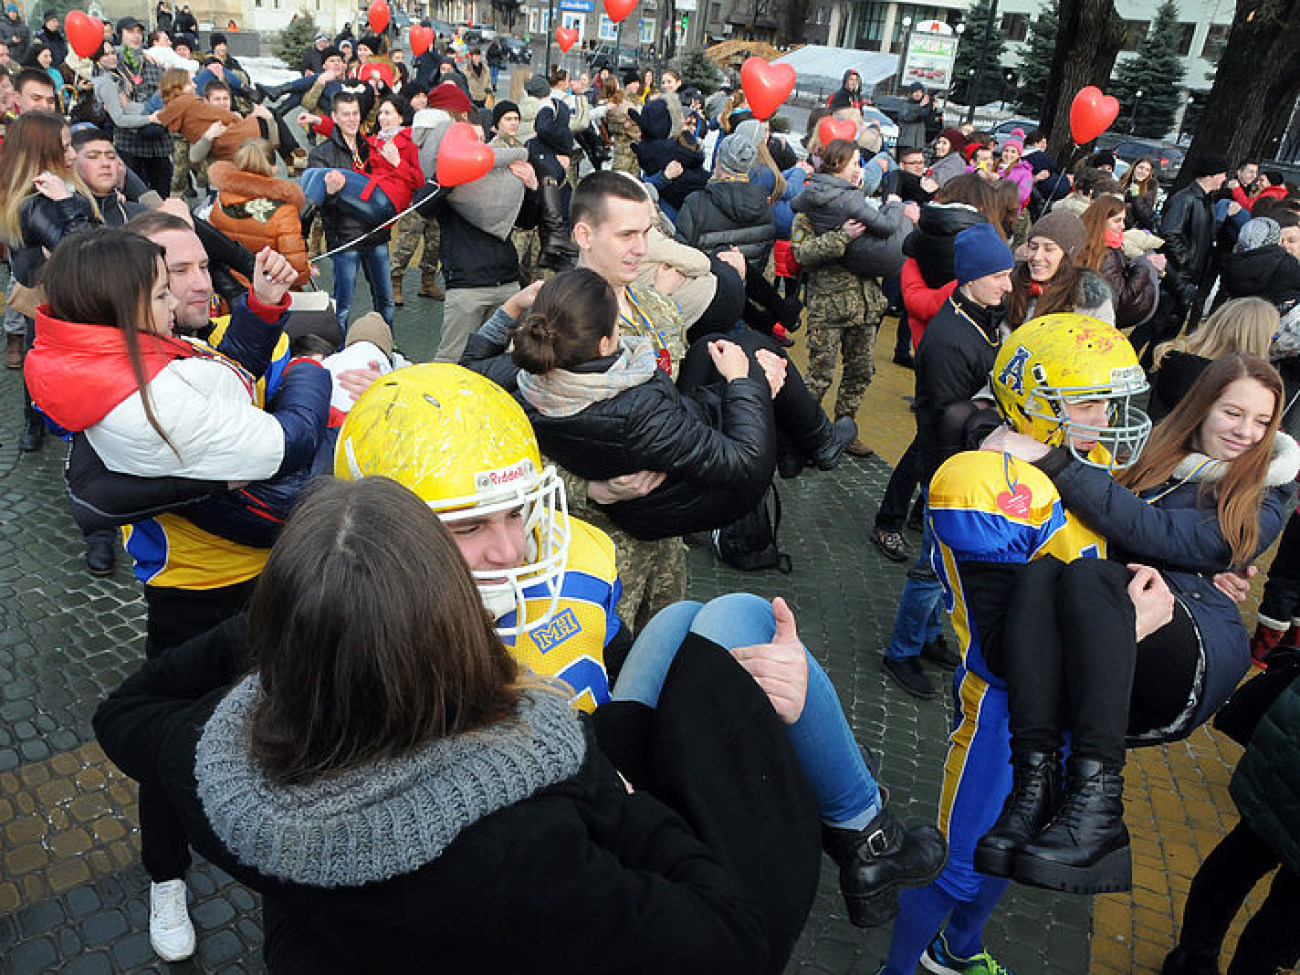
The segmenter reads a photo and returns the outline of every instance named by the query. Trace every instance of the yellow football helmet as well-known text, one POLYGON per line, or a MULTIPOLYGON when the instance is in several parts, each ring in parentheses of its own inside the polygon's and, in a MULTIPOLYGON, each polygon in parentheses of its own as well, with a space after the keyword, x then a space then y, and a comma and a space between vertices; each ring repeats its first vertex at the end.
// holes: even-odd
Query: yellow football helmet
POLYGON ((1149 387, 1131 344, 1115 327, 1096 319, 1073 313, 1059 313, 1033 319, 1011 333, 1001 347, 990 376, 992 390, 1000 412, 1014 429, 1049 445, 1066 447, 1083 463, 1113 470, 1130 466, 1142 452, 1151 430, 1151 420, 1131 402, 1149 387), (1084 424, 1069 417, 1066 404, 1106 400, 1108 417, 1106 426, 1084 424), (1085 455, 1075 448, 1075 439, 1098 444, 1085 455))
POLYGON ((553 466, 543 467, 535 435, 522 408, 506 391, 484 377, 454 364, 434 363, 402 368, 374 382, 355 403, 340 431, 335 454, 335 475, 346 481, 377 474, 396 480, 417 494, 448 523, 522 508, 528 548, 524 563, 515 569, 472 572, 485 604, 499 622, 498 633, 509 638, 546 624, 556 611, 567 564, 571 535, 564 486, 553 466), (549 606, 535 619, 528 612, 529 600, 549 606))

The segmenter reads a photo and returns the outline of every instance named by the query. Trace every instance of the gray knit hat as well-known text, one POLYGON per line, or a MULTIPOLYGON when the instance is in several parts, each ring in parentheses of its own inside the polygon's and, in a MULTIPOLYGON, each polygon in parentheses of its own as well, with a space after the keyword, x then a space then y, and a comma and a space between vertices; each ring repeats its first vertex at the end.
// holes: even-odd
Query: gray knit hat
POLYGON ((715 167, 728 173, 740 175, 747 174, 753 166, 757 156, 757 150, 744 136, 738 132, 725 137, 718 145, 715 157, 715 167))
POLYGON ((1277 245, 1280 241, 1280 225, 1273 219, 1266 217, 1248 219, 1241 229, 1233 252, 1239 253, 1252 250, 1271 245, 1277 245))
POLYGON ((524 85, 525 91, 528 95, 541 99, 549 96, 551 90, 550 86, 545 77, 538 75, 534 75, 527 80, 524 85))
POLYGON ((755 119, 748 119, 736 126, 732 134, 740 136, 756 149, 765 142, 765 138, 761 122, 755 119))
POLYGON ((1035 237, 1044 237, 1056 243, 1066 254, 1073 261, 1084 248, 1087 238, 1087 231, 1080 217, 1075 213, 1058 208, 1051 211, 1042 217, 1032 225, 1029 236, 1031 240, 1035 237))

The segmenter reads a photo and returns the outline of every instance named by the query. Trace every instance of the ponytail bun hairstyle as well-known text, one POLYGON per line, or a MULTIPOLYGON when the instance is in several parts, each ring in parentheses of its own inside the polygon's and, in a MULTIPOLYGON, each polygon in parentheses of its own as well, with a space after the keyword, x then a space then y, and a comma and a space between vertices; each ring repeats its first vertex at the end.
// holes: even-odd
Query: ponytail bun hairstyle
POLYGON ((531 310, 520 319, 513 334, 512 359, 517 366, 530 373, 540 375, 555 369, 568 369, 599 357, 598 343, 614 334, 618 313, 618 301, 614 292, 601 276, 588 269, 576 269, 557 274, 540 289, 531 310))

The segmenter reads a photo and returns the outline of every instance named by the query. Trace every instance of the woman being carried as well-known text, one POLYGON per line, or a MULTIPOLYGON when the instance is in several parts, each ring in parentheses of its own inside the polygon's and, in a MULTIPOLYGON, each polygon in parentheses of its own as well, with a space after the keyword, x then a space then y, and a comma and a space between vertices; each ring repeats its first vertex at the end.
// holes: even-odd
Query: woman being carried
POLYGON ((1141 422, 1117 416, 1132 435, 1130 456, 1098 458, 1097 442, 1110 431, 1109 400, 1078 397, 1057 405, 1063 413, 1054 421, 1041 398, 1024 403, 1032 422, 1058 425, 1060 447, 1002 428, 984 446, 1035 465, 1051 478, 1067 508, 1112 542, 1111 559, 1037 560, 1017 572, 1001 654, 1008 690, 1014 786, 999 820, 975 848, 976 869, 1038 886, 1081 893, 1129 889, 1129 841, 1122 814, 1122 772, 1126 745, 1155 744, 1184 738, 1220 707, 1249 667, 1248 636, 1235 603, 1209 577, 1216 573, 1242 572, 1274 541, 1293 505, 1300 452, 1292 438, 1278 432, 1283 402, 1281 377, 1265 360, 1235 353, 1214 361, 1141 449, 1141 422), (1158 573, 1173 594, 1172 615, 1153 617, 1134 608, 1137 592, 1159 585, 1158 573), (1063 783, 1061 753, 1068 732, 1069 750, 1063 783), (1112 480, 1105 467, 1127 467, 1112 480))

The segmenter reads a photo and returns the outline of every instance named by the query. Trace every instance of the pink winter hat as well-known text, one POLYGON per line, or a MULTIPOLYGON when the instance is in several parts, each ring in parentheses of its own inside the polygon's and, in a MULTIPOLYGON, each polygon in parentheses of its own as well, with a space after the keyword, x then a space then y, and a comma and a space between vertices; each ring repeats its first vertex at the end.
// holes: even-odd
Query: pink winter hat
POLYGON ((1016 128, 1002 142, 1000 148, 1004 149, 1008 146, 1015 146, 1023 155, 1025 134, 1022 129, 1016 128))

